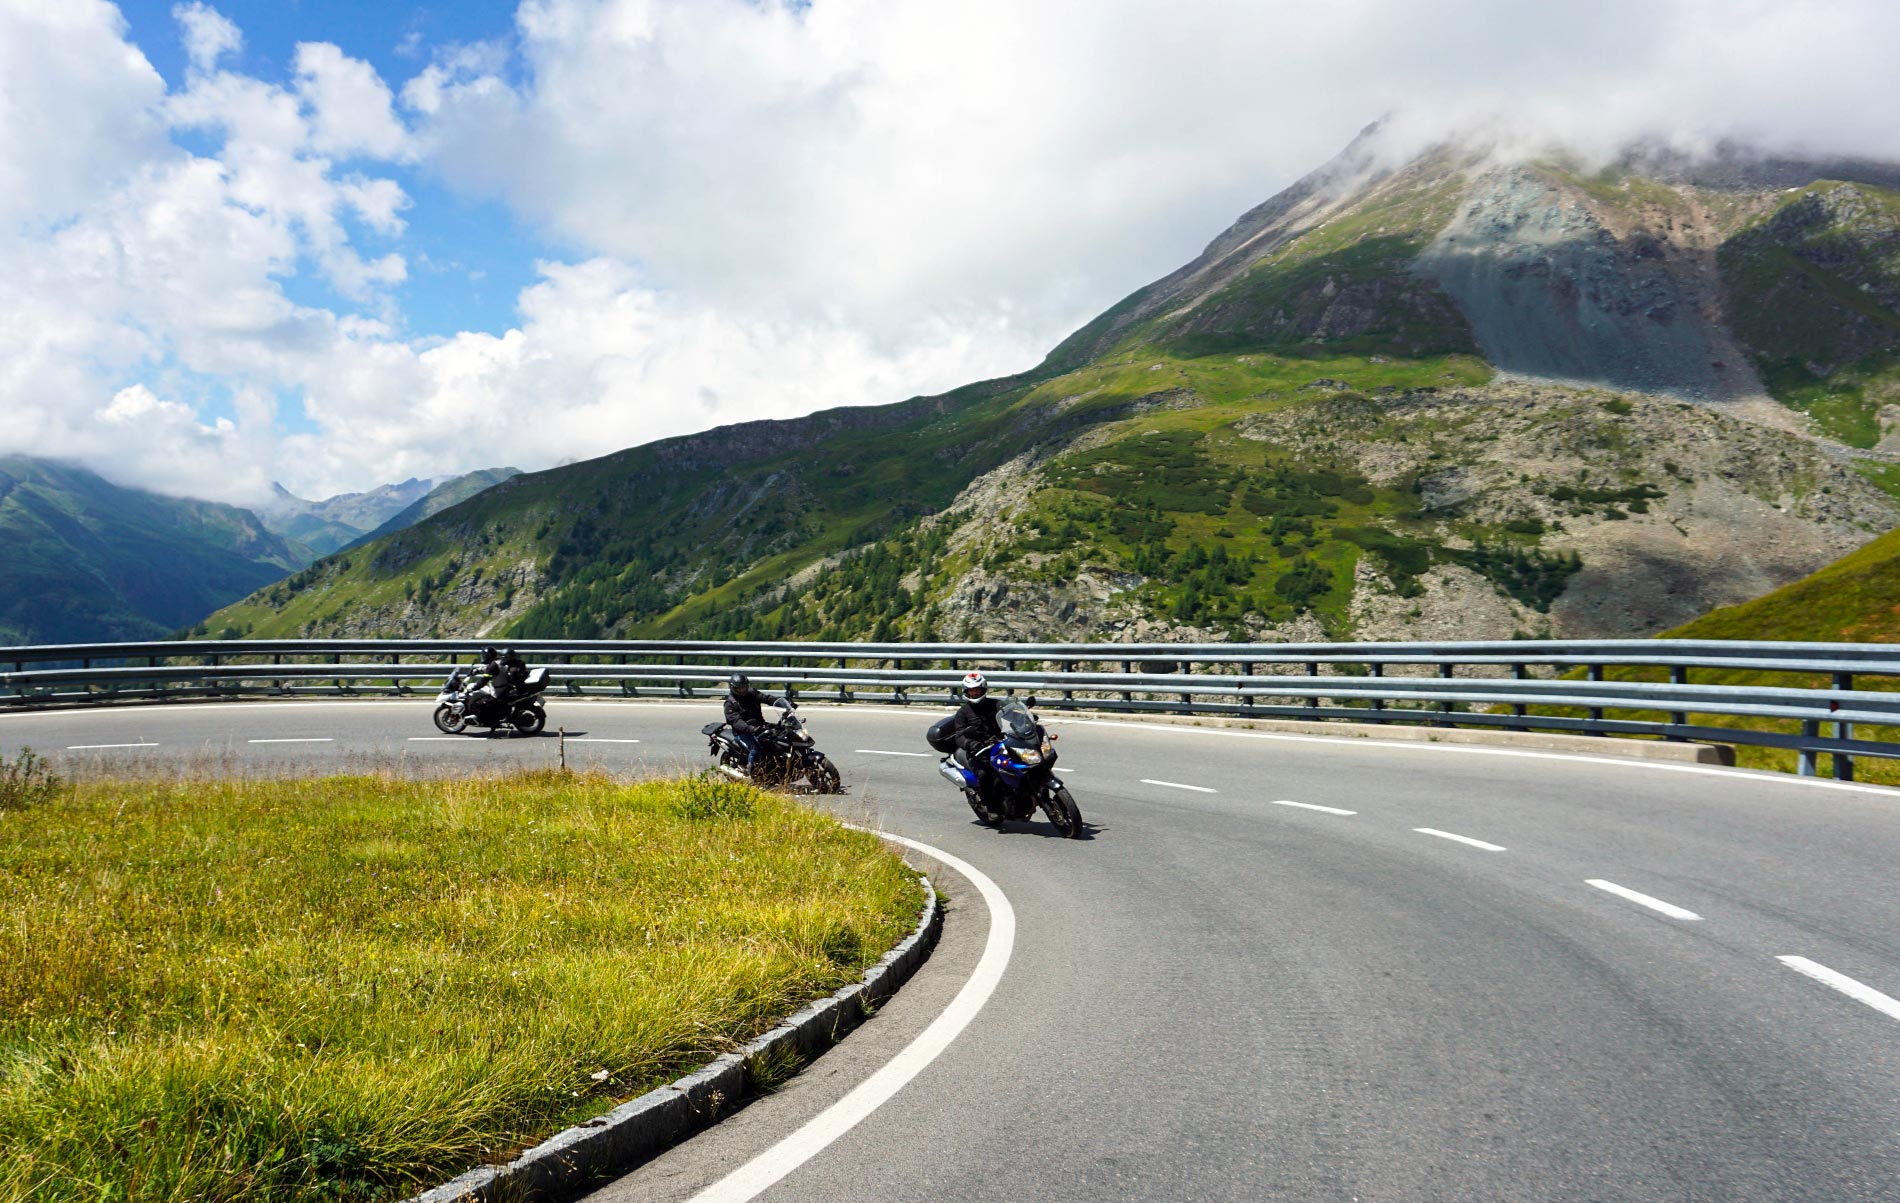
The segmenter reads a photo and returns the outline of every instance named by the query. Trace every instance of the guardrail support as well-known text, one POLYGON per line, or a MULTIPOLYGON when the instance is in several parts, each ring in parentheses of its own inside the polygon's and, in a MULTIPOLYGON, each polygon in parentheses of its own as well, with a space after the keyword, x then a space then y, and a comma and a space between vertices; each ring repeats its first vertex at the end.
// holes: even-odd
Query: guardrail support
MULTIPOLYGON (((1527 666, 1522 663, 1515 663, 1511 665, 1512 675, 1513 680, 1527 680, 1527 666)), ((1527 713, 1527 706, 1522 703, 1513 703, 1512 708, 1512 714, 1517 717, 1525 717, 1527 713)))
MULTIPOLYGON (((1672 665, 1670 669, 1670 683, 1677 685, 1688 685, 1688 670, 1686 666, 1672 665)), ((1687 726, 1688 716, 1684 711, 1670 711, 1671 723, 1677 726, 1687 726)), ((1685 737, 1678 734, 1669 734, 1664 737, 1667 742, 1685 742, 1685 737)))
MULTIPOLYGON (((1305 667, 1307 676, 1314 678, 1319 676, 1319 664, 1315 662, 1306 662, 1305 667)), ((1317 694, 1306 698, 1309 708, 1316 710, 1320 709, 1322 699, 1317 694)))
MULTIPOLYGON (((1833 775, 1835 779, 1845 781, 1854 781, 1854 768, 1853 757, 1849 754, 1836 751, 1832 757, 1833 775)), ((1838 690, 1853 690, 1853 673, 1838 672, 1833 675, 1833 687, 1838 690)), ((1836 720, 1834 733, 1838 739, 1853 739, 1853 724, 1836 720)))
MULTIPOLYGON (((1816 751, 1810 746, 1803 746, 1798 749, 1798 776, 1813 777, 1818 775, 1816 751)), ((1804 720, 1801 725, 1801 737, 1805 740, 1817 740, 1819 724, 1817 720, 1804 720)))
MULTIPOLYGON (((1451 679, 1454 666, 1442 662, 1435 666, 1437 679, 1451 679)), ((1448 701, 1439 701, 1436 707, 1440 714, 1451 714, 1453 704, 1448 701)), ((1437 727, 1450 727, 1455 725, 1447 720, 1435 720, 1433 725, 1437 727)))
MULTIPOLYGON (((1375 679, 1383 677, 1383 664, 1376 662, 1369 662, 1369 675, 1375 679)), ((1374 698, 1371 707, 1374 711, 1382 711, 1387 707, 1383 698, 1374 698)))
MULTIPOLYGON (((1605 681, 1604 668, 1601 664, 1592 664, 1587 667, 1587 679, 1592 682, 1601 682, 1605 681)), ((1599 724, 1603 721, 1604 715, 1603 709, 1599 707, 1590 707, 1588 713, 1590 721, 1595 724, 1599 724)), ((1601 737, 1607 737, 1608 733, 1599 727, 1592 730, 1590 734, 1601 737)))
MULTIPOLYGON (((1134 672, 1133 661, 1124 660, 1122 663, 1122 671, 1124 675, 1129 675, 1134 672)), ((1133 703, 1132 691, 1124 690, 1121 695, 1123 703, 1133 703)))

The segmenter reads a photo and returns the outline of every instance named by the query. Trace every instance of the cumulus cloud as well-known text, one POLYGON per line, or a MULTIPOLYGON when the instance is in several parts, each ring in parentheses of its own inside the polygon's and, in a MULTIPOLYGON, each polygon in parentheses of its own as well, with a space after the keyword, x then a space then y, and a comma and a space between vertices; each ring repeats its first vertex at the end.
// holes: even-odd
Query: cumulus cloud
POLYGON ((143 482, 237 498, 274 476, 311 493, 508 461, 532 468, 724 422, 893 400, 1028 366, 1077 324, 1193 255, 1232 218, 1323 160, 1382 113, 1398 151, 1473 128, 1508 145, 1562 144, 1601 156, 1639 139, 1696 147, 1731 137, 1779 149, 1900 157, 1900 129, 1886 92, 1900 9, 1886 0, 1614 0, 1543 8, 1498 0, 1185 1, 1166 10, 1125 0, 523 0, 510 37, 441 48, 408 80, 386 80, 345 45, 304 43, 277 82, 233 69, 242 31, 204 2, 174 9, 191 68, 170 92, 101 0, 0 0, 0 310, 18 318, 0 325, 0 444, 86 458, 143 482), (403 171, 437 176, 465 193, 497 198, 562 251, 521 294, 512 328, 415 339, 396 303, 412 257, 404 241, 431 218, 410 201, 403 171), (285 281, 312 272, 342 299, 330 309, 292 301, 285 281), (186 153, 167 133, 188 129, 215 139, 216 152, 186 153), (310 432, 283 437, 278 409, 302 411, 310 432))

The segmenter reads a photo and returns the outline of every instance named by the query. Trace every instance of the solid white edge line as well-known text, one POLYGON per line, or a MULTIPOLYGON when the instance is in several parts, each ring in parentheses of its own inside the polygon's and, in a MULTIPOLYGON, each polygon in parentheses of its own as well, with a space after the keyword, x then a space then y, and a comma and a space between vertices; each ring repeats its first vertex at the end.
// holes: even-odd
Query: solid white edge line
POLYGON ((990 926, 985 946, 972 975, 949 1005, 910 1044, 858 1086, 776 1144, 692 1197, 691 1203, 745 1203, 773 1185, 857 1125, 931 1064, 970 1023, 997 987, 1012 955, 1016 923, 1012 906, 999 887, 989 877, 961 859, 927 844, 880 831, 881 837, 909 847, 952 867, 976 886, 990 912, 990 926))
POLYGON ((1219 792, 1212 788, 1188 784, 1171 782, 1152 779, 1140 779, 1141 783, 1146 784, 1165 787, 1212 794, 1219 792))
POLYGON ((138 743, 121 743, 82 745, 67 745, 64 750, 94 750, 160 746, 155 742, 140 742, 138 743))
POLYGON ((1896 999, 1843 974, 1801 956, 1780 956, 1776 959, 1785 965, 1885 1014, 1891 1018, 1900 1020, 1900 999, 1896 999))
POLYGON ((1321 805, 1288 800, 1274 800, 1270 804, 1305 809, 1340 816, 1350 816, 1357 815, 1356 811, 1321 805))
POLYGON ((320 742, 334 742, 333 737, 295 737, 293 738, 258 738, 248 739, 246 743, 253 744, 315 743, 320 742))
POLYGON ((860 754, 866 754, 905 757, 928 758, 931 754, 926 753, 903 751, 893 751, 874 749, 866 749, 860 748, 854 750, 860 754))
POLYGON ((566 742, 583 743, 637 744, 643 741, 632 738, 589 737, 578 736, 565 736, 566 742))
POLYGON ((456 736, 439 736, 433 737, 421 736, 407 737, 407 742, 462 742, 467 741, 474 742, 472 737, 458 735, 456 736))
POLYGON ((1508 849, 1504 847, 1470 837, 1437 829, 1421 827, 1412 829, 1416 832, 1450 840, 1488 851, 1502 852, 1508 849))
POLYGON ((1892 799, 1900 798, 1900 788, 1799 777, 1791 774, 1734 769, 1717 766, 1650 761, 1633 758, 1536 751, 1519 749, 1393 740, 1348 736, 1313 736, 1266 732, 1225 730, 1110 719, 1074 718, 1047 718, 1045 724, 1091 725, 1209 736, 1366 747, 1386 751, 1486 755, 1562 761, 1605 766, 1698 774, 1816 789, 1830 789, 1876 795, 1892 799))
POLYGON ((1686 909, 1603 879, 1586 879, 1586 884, 1659 912, 1669 917, 1681 920, 1701 920, 1702 916, 1686 909))

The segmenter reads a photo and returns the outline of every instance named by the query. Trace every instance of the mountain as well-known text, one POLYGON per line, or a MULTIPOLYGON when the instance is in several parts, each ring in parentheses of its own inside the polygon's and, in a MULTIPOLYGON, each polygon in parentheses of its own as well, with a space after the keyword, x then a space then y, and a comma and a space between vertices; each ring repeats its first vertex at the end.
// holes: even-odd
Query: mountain
POLYGON ((506 467, 478 470, 457 477, 443 478, 423 496, 396 513, 373 530, 354 539, 349 546, 371 542, 410 526, 520 473, 520 468, 506 467))
POLYGON ((24 456, 0 456, 0 635, 0 643, 54 643, 159 638, 293 570, 301 563, 293 549, 247 510, 209 502, 168 497, 114 485, 84 469, 24 456))
POLYGON ((519 472, 512 467, 480 470, 453 477, 414 478, 362 492, 339 494, 321 501, 306 501, 273 482, 271 498, 256 510, 268 528, 307 550, 299 567, 329 553, 395 532, 519 472))
POLYGON ((1133 294, 1062 342, 1035 371, 908 402, 721 428, 506 481, 407 529, 322 561, 220 613, 212 622, 264 634, 1052 638, 1432 638, 1651 634, 1797 580, 1896 525, 1900 488, 1890 465, 1900 368, 1900 170, 1878 164, 1789 162, 1729 151, 1695 160, 1641 149, 1608 168, 1502 158, 1485 147, 1446 146, 1397 162, 1375 127, 1328 165, 1242 217, 1189 265, 1133 294))
POLYGON ((1900 640, 1900 531, 1890 531, 1830 565, 1765 595, 1734 606, 1718 609, 1667 634, 1680 638, 1894 643, 1900 640))

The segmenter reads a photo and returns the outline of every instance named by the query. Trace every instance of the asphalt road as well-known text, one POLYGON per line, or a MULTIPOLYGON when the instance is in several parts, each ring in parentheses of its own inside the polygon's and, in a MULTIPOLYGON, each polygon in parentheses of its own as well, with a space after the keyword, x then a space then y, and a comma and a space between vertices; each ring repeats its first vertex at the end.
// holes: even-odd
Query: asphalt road
MULTIPOLYGON (((853 789, 844 813, 949 851, 995 880, 1015 910, 1015 949, 993 996, 949 1048, 873 1114, 757 1197, 768 1199, 1017 1200, 1900 1200, 1900 793, 1718 770, 1424 745, 1256 736, 1150 724, 1057 722, 1064 769, 1094 837, 1065 842, 1041 821, 999 833, 978 827, 926 753, 920 735, 934 711, 810 707, 803 713, 853 789)), ((0 715, 0 751, 29 745, 82 771, 131 764, 314 770, 399 763, 433 771, 554 760, 556 739, 435 739, 426 704, 308 702, 0 715)), ((602 1192, 601 1201, 693 1197, 874 1072, 947 1004, 975 963, 989 917, 971 883, 938 869, 952 907, 944 946, 904 995, 789 1087, 602 1192)), ((555 700, 550 721, 568 726, 570 764, 701 766, 711 706, 555 700)))

